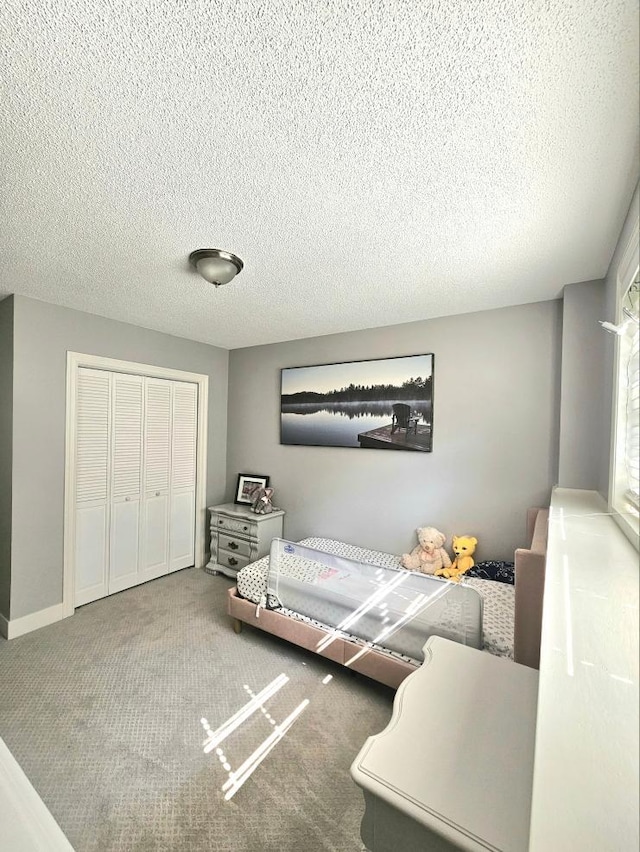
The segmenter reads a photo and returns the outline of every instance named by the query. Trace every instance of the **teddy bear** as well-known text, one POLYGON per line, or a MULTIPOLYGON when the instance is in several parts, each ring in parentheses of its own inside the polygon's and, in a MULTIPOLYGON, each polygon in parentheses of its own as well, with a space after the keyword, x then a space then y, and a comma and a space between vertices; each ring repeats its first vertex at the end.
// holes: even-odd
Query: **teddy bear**
POLYGON ((477 539, 469 535, 459 536, 452 536, 452 546, 455 556, 453 563, 450 567, 445 567, 440 569, 435 572, 436 576, 442 576, 455 582, 459 582, 462 575, 475 565, 472 555, 475 551, 477 539))
POLYGON ((435 574, 439 569, 448 568, 451 564, 451 560, 443 546, 446 539, 444 534, 433 527, 417 528, 418 544, 409 554, 405 553, 401 558, 401 564, 404 568, 427 574, 435 574))
POLYGON ((250 510, 257 514, 268 514, 274 512, 274 507, 272 503, 272 498, 274 489, 270 487, 257 487, 251 494, 252 504, 250 510))

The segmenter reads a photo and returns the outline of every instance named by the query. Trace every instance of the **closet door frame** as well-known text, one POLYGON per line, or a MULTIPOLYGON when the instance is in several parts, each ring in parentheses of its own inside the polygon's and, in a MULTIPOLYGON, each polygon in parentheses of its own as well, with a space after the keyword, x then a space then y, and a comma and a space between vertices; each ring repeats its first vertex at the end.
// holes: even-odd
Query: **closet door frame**
POLYGON ((76 477, 76 433, 77 385, 78 369, 84 367, 178 381, 194 383, 198 386, 196 465, 195 528, 195 567, 202 568, 206 563, 206 534, 207 530, 206 505, 207 430, 208 416, 208 376, 179 370, 68 351, 67 356, 66 385, 65 479, 63 561, 63 618, 72 615, 75 609, 75 515, 74 485, 76 477))

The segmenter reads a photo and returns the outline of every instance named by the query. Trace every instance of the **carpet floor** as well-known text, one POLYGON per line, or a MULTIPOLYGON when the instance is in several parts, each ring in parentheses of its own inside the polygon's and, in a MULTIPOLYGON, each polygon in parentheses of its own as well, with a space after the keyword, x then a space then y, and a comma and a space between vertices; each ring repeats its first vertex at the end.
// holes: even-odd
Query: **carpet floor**
POLYGON ((195 569, 187 569, 79 608, 73 617, 8 642, 0 638, 0 734, 77 852, 294 852, 362 852, 359 829, 364 807, 362 793, 352 780, 348 769, 368 735, 380 731, 390 719, 393 691, 267 634, 245 627, 241 635, 234 634, 225 611, 226 591, 233 581, 195 569), (289 680, 215 748, 205 754, 208 737, 282 674, 289 680), (228 801, 222 786, 296 710, 295 722, 228 801))

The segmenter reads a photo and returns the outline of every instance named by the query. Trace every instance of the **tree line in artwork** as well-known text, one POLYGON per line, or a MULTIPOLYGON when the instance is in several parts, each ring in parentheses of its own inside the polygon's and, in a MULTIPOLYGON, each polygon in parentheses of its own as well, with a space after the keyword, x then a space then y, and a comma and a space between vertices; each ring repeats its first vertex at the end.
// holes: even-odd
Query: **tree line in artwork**
POLYGON ((322 393, 311 391, 303 391, 291 394, 283 394, 281 398, 283 404, 331 402, 359 402, 385 400, 401 401, 406 400, 426 400, 431 399, 432 385, 432 377, 423 378, 419 376, 407 380, 400 386, 389 384, 363 385, 351 383, 349 386, 322 393))

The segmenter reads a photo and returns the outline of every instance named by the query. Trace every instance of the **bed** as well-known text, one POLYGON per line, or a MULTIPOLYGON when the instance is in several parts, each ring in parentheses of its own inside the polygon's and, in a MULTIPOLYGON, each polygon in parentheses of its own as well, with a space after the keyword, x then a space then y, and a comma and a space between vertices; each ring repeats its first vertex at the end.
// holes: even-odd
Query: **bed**
POLYGON ((300 558, 304 570, 291 572, 274 566, 271 555, 245 566, 237 575, 236 586, 228 590, 228 610, 237 633, 245 623, 278 636, 394 688, 422 663, 420 650, 429 635, 438 635, 535 667, 535 649, 539 644, 547 517, 547 510, 531 509, 527 518, 530 547, 516 550, 514 563, 481 563, 459 584, 402 570, 396 555, 366 549, 332 539, 311 537, 295 543, 277 540, 277 559, 300 558), (409 589, 420 592, 427 586, 427 612, 431 624, 421 632, 409 618, 405 638, 399 641, 397 631, 390 638, 378 629, 385 616, 393 618, 401 602, 392 600, 396 591, 400 598, 409 589), (364 576, 364 582, 377 582, 393 592, 385 595, 384 610, 365 592, 361 599, 375 602, 357 625, 343 615, 350 610, 343 591, 345 584, 354 595, 354 572, 364 576), (300 593, 303 586, 316 592, 313 597, 300 593), (528 660, 517 659, 523 648, 528 660), (287 554, 286 548, 298 548, 294 554, 287 554), (519 571, 525 580, 519 583, 519 571))
MULTIPOLYGON (((229 589, 227 610, 233 621, 234 628, 239 634, 243 623, 273 634, 389 686, 395 688, 422 663, 419 654, 408 654, 389 646, 389 641, 375 642, 370 635, 363 638, 361 627, 340 629, 324 620, 285 605, 272 593, 268 594, 270 559, 269 555, 239 570, 235 586, 229 589)), ((536 669, 539 655, 548 510, 535 508, 527 512, 527 547, 516 549, 514 563, 481 562, 471 571, 475 576, 465 576, 460 586, 475 592, 481 600, 482 616, 482 632, 479 647, 491 654, 520 662, 536 669)), ((401 567, 397 556, 325 538, 311 537, 297 543, 317 554, 330 554, 341 559, 379 568, 397 574, 408 574, 401 567)), ((450 636, 436 631, 436 635, 450 636)))

